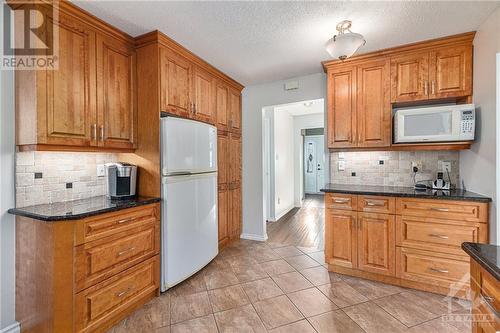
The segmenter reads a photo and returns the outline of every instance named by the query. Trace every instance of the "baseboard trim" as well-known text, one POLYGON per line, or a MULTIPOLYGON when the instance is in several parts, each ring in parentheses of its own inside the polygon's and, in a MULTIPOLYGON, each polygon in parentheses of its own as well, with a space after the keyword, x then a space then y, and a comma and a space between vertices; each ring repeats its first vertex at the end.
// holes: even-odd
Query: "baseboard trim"
POLYGON ((0 333, 20 333, 20 326, 19 322, 16 322, 0 330, 0 333))
POLYGON ((261 242, 267 241, 268 237, 267 234, 263 235, 250 234, 246 233, 242 233, 240 236, 240 238, 250 240, 259 241, 263 241, 261 242))
POLYGON ((278 221, 288 214, 295 208, 296 208, 294 204, 288 207, 284 210, 277 216, 275 217, 275 221, 278 221))

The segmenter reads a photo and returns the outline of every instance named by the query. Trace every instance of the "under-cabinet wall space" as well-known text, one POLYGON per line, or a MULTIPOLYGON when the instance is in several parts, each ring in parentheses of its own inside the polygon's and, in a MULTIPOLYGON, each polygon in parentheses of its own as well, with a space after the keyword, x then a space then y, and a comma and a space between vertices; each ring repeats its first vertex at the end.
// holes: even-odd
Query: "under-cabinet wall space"
MULTIPOLYGON (((439 167, 439 161, 447 162, 451 162, 451 169, 450 176, 452 184, 460 188, 459 179, 459 151, 413 151, 409 152, 401 151, 376 151, 372 152, 342 152, 343 159, 339 158, 340 153, 336 152, 330 154, 331 183, 340 184, 354 184, 373 185, 396 186, 413 186, 413 174, 411 171, 411 161, 422 163, 422 169, 416 174, 416 181, 427 180, 434 180, 438 171, 441 171, 439 167), (338 166, 339 161, 345 161, 345 170, 340 172, 338 166), (355 176, 351 175, 355 172, 355 176)), ((446 172, 443 177, 448 180, 446 172)))

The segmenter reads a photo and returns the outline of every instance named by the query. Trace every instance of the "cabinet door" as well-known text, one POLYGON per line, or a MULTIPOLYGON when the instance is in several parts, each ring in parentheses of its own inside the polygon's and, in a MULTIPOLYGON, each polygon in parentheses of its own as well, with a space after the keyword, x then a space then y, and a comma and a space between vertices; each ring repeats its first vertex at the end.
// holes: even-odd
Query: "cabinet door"
POLYGON ((39 103, 41 117, 38 117, 38 134, 40 143, 44 143, 52 145, 67 145, 84 147, 97 144, 95 136, 96 109, 95 102, 96 85, 95 76, 95 33, 91 30, 61 12, 58 21, 54 23, 59 26, 59 46, 58 69, 45 72, 45 80, 39 83, 45 100, 39 103), (45 112, 41 111, 45 108, 45 112))
POLYGON ((219 130, 228 130, 229 106, 229 100, 228 102, 229 94, 229 88, 222 82, 218 81, 216 85, 216 118, 217 120, 216 125, 219 130))
POLYGON ((391 58, 391 102, 400 102, 424 100, 428 99, 429 91, 428 73, 429 53, 425 52, 426 53, 411 54, 396 56, 391 58))
POLYGON ((194 74, 194 103, 193 108, 194 118, 198 120, 207 122, 214 123, 215 119, 215 80, 213 76, 209 73, 199 67, 195 67, 194 74))
POLYGON ((217 144, 217 154, 218 162, 217 160, 218 168, 218 183, 219 189, 227 189, 229 180, 228 181, 229 165, 230 161, 229 152, 229 137, 223 134, 219 134, 217 144))
POLYGON ((357 121, 358 143, 358 147, 385 147, 390 146, 392 129, 391 124, 390 82, 390 64, 388 59, 382 59, 361 64, 357 68, 357 102, 356 106, 357 112, 357 121))
POLYGON ((230 198, 230 204, 229 208, 230 222, 229 228, 230 232, 230 239, 232 240, 240 238, 241 230, 241 188, 239 184, 232 184, 229 192, 230 198))
POLYGON ((160 50, 160 95, 161 111, 168 112, 177 115, 185 117, 191 116, 192 106, 192 65, 188 60, 163 47, 160 50))
POLYGON ((358 213, 358 223, 359 227, 358 240, 358 269, 366 271, 391 276, 395 276, 395 215, 370 213, 358 213))
POLYGON ((236 133, 241 133, 241 104, 240 93, 237 89, 229 88, 229 109, 230 119, 229 117, 230 125, 230 130, 236 133))
POLYGON ((341 148, 356 147, 356 72, 355 67, 346 67, 338 70, 328 72, 328 80, 327 93, 328 99, 327 120, 328 148, 341 148))
POLYGON ((235 182, 239 185, 241 178, 241 136, 237 134, 231 133, 229 136, 229 182, 234 184, 235 182))
POLYGON ((329 264, 353 268, 357 268, 357 232, 356 228, 357 224, 357 213, 352 211, 327 209, 325 211, 325 242, 326 246, 325 250, 326 262, 329 264))
POLYGON ((97 83, 98 91, 97 95, 99 135, 100 145, 105 147, 130 149, 135 147, 136 125, 136 100, 135 96, 136 60, 135 50, 133 45, 123 41, 104 36, 98 36, 97 41, 97 83))
POLYGON ((454 46, 435 50, 430 53, 429 79, 430 81, 430 98, 441 98, 458 97, 472 95, 472 46, 454 46))
POLYGON ((229 217, 228 215, 229 211, 229 193, 228 189, 224 190, 219 189, 218 194, 218 233, 219 249, 226 245, 229 240, 229 223, 228 225, 229 217))

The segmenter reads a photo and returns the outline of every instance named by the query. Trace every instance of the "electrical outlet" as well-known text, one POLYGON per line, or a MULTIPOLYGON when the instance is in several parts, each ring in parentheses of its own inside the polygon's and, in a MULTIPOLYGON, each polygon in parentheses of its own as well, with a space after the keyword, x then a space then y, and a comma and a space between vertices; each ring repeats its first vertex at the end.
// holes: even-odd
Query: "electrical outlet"
POLYGON ((447 161, 443 161, 442 164, 442 169, 440 169, 444 172, 446 172, 446 171, 451 173, 451 162, 447 161))
POLYGON ((105 166, 102 164, 98 164, 96 167, 97 178, 98 177, 104 177, 105 175, 105 166))
POLYGON ((339 160, 344 160, 345 158, 345 152, 339 152, 338 155, 339 160))
POLYGON ((345 171, 345 161, 338 161, 338 171, 345 171))
POLYGON ((414 167, 417 167, 419 171, 422 171, 422 161, 412 161, 411 164, 411 171, 413 172, 414 167))

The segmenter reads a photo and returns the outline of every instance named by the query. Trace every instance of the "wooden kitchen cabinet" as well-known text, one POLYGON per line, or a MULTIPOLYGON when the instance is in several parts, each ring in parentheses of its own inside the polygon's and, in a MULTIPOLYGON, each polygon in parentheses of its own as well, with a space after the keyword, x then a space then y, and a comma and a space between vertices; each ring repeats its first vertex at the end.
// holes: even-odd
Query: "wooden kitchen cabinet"
POLYGON ((230 214, 229 228, 230 240, 238 239, 241 233, 242 214, 241 203, 241 136, 232 132, 229 136, 229 196, 230 204, 229 208, 230 214))
POLYGON ((218 81, 217 80, 216 87, 216 125, 219 131, 225 131, 229 130, 228 125, 230 116, 229 111, 229 89, 227 85, 222 82, 218 81))
MULTIPOLYGON (((59 18, 54 22, 59 28, 59 48, 55 70, 16 70, 16 144, 21 151, 28 150, 103 151, 132 152, 135 147, 135 119, 136 115, 135 98, 135 60, 134 42, 131 37, 111 27, 68 2, 62 2, 59 6, 59 18)), ((51 3, 38 3, 39 8, 50 12, 51 3)))
POLYGON ((160 47, 160 110, 183 117, 190 117, 193 107, 192 87, 193 65, 187 59, 164 47, 160 47))
POLYGON ((116 148, 131 149, 136 146, 136 70, 136 58, 134 45, 115 39, 106 36, 98 35, 97 40, 97 115, 98 139, 99 145, 108 148, 116 148))
POLYGON ((403 102, 423 100, 428 98, 429 91, 428 80, 429 56, 428 51, 423 53, 414 53, 391 56, 391 87, 392 102, 403 102))
POLYGON ((330 209, 325 209, 325 259, 328 264, 350 268, 357 268, 357 249, 358 251, 357 240, 358 235, 357 226, 357 213, 353 211, 330 209))
POLYGON ((390 146, 392 138, 391 112, 390 95, 390 66, 389 59, 381 59, 372 61, 364 62, 357 66, 357 72, 356 91, 357 97, 356 104, 357 120, 357 147, 385 147, 390 146))
POLYGON ((194 119, 210 123, 215 123, 215 88, 216 82, 215 77, 197 65, 194 70, 193 78, 194 90, 194 105, 193 107, 194 119))
POLYGON ((339 193, 325 193, 325 257, 329 270, 337 273, 360 277, 391 284, 444 294, 451 292, 458 297, 465 297, 469 286, 463 278, 469 269, 468 257, 461 247, 462 242, 488 243, 488 202, 461 200, 449 200, 339 193))
POLYGON ((328 128, 327 132, 328 136, 328 148, 349 148, 356 147, 357 143, 356 96, 356 67, 346 66, 328 72, 328 87, 327 91, 328 97, 328 124, 328 128))
POLYGON ((369 272, 385 275, 395 276, 395 216, 387 214, 367 213, 358 213, 358 220, 359 230, 357 238, 358 240, 358 269, 369 272))
POLYGON ((233 88, 229 88, 228 93, 229 117, 229 131, 236 133, 241 133, 241 92, 233 88))

